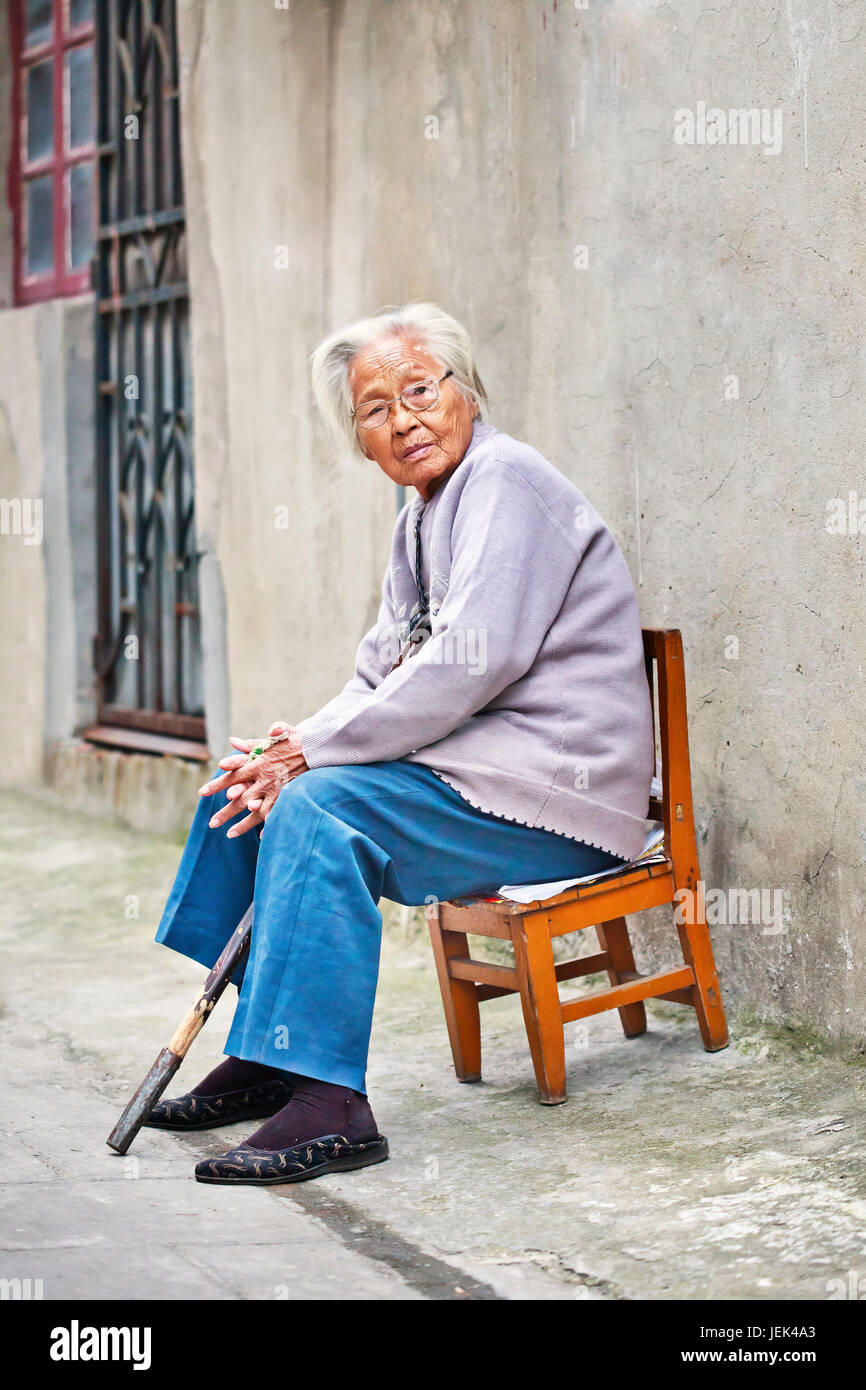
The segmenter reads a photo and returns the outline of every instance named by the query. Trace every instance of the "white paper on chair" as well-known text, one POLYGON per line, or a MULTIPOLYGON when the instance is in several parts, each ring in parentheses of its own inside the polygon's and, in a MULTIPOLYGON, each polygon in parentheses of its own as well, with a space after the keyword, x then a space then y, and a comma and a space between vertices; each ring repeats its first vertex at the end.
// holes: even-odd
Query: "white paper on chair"
POLYGON ((574 887, 591 883, 621 874, 631 868, 664 861, 664 830, 662 825, 655 825, 647 834, 644 847, 640 854, 627 865, 617 865, 610 869, 569 880, 529 885, 503 885, 498 891, 500 897, 523 904, 535 901, 544 901, 574 887))

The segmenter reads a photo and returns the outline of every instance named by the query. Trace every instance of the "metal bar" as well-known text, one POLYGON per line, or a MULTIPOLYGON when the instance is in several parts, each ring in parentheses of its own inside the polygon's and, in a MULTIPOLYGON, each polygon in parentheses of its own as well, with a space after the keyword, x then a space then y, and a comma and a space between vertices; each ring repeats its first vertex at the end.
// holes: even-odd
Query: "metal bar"
MULTIPOLYGON (((145 125, 146 105, 146 96, 142 93, 143 37, 143 7, 136 2, 130 9, 132 32, 130 46, 132 54, 136 97, 139 107, 142 125, 145 125)), ((145 143, 142 130, 139 130, 139 137, 134 143, 134 192, 133 207, 135 214, 140 215, 146 211, 144 194, 145 184, 145 143)))
POLYGON ((151 335, 151 371, 152 439, 151 456, 153 475, 153 587, 154 605, 153 620, 154 682, 152 699, 153 707, 160 711, 165 709, 163 633, 164 613, 164 590, 167 582, 166 567, 166 516, 163 487, 164 481, 162 442, 162 378, 161 345, 159 339, 158 306, 154 306, 149 315, 149 324, 151 335))
POLYGON ((133 417, 133 427, 137 442, 135 478, 135 572, 136 634, 138 638, 138 658, 136 666, 137 700, 140 707, 148 704, 147 693, 149 645, 147 641, 148 592, 151 582, 148 563, 148 539, 149 527, 145 504, 145 486, 147 479, 147 450, 143 432, 145 425, 145 384, 142 368, 142 328, 140 311, 135 309, 132 318, 133 360, 138 392, 137 407, 133 417))
MULTIPOLYGON (((169 106, 171 124, 169 156, 170 172, 170 196, 173 203, 177 205, 184 204, 183 168, 181 150, 180 117, 180 103, 178 99, 172 99, 169 106)), ((179 93, 179 56, 176 42, 171 44, 171 87, 176 97, 179 93)), ((172 34, 176 34, 176 9, 175 0, 169 0, 166 24, 172 34)))
MULTIPOLYGON (((150 84, 149 96, 151 116, 150 130, 151 144, 151 181, 149 207, 152 211, 164 205, 163 190, 163 171, 162 138, 164 115, 163 86, 163 66, 161 44, 152 41, 150 47, 152 62, 149 76, 150 84)), ((153 20, 152 35, 161 33, 159 26, 160 15, 158 13, 153 20)))
POLYGON ((186 715, 169 712, 137 709, 118 705, 104 704, 100 714, 100 723, 154 732, 163 732, 174 736, 195 739, 204 739, 205 721, 200 716, 186 715))
POLYGON ((169 320, 171 351, 171 398, 169 428, 170 445, 173 457, 174 509, 175 538, 174 543, 175 564, 174 573, 174 634, 173 693, 175 710, 181 710, 183 700, 183 610, 188 601, 185 592, 186 575, 180 558, 186 547, 186 531, 183 518, 184 508, 183 487, 186 462, 185 454, 175 436, 176 424, 182 405, 179 374, 180 342, 178 331, 177 304, 173 301, 169 313, 169 320))
POLYGON ((128 174, 130 151, 130 142, 126 137, 123 125, 124 116, 131 113, 132 95, 127 88, 127 77, 119 41, 121 30, 121 18, 120 9, 125 0, 111 0, 111 35, 110 40, 114 57, 114 72, 113 113, 117 126, 115 138, 118 153, 116 177, 112 212, 115 221, 120 222, 129 215, 128 184, 128 174))

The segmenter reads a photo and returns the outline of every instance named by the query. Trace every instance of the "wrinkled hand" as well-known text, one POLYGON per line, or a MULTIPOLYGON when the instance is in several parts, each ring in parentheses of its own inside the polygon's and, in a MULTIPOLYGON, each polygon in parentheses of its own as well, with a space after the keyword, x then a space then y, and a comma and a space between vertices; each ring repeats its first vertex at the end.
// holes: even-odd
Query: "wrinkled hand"
POLYGON ((278 721, 269 727, 268 736, 291 731, 291 737, 267 750, 252 761, 247 757, 255 741, 231 737, 230 743, 241 752, 224 757, 219 764, 225 775, 213 779, 199 789, 199 795, 206 796, 225 789, 228 801, 225 807, 216 812, 209 823, 211 828, 218 828, 244 810, 249 814, 226 833, 228 838, 237 837, 265 821, 284 786, 309 769, 302 752, 300 736, 286 722, 278 721))

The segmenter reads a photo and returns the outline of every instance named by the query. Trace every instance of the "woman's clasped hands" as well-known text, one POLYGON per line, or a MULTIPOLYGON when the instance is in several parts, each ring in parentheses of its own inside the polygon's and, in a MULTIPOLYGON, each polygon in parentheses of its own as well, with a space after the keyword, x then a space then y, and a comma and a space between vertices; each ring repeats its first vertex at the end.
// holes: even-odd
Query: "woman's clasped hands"
POLYGON ((272 809, 282 789, 292 780, 309 769, 302 752, 300 735, 287 723, 279 721, 269 726, 268 737, 288 733, 289 737, 267 749, 254 759, 248 756, 257 743, 253 740, 232 737, 229 743, 240 752, 225 756, 218 765, 224 774, 211 779, 198 790, 201 797, 225 790, 228 803, 213 815, 209 823, 211 828, 219 828, 244 811, 247 815, 227 832, 227 838, 234 838, 263 823, 272 809))

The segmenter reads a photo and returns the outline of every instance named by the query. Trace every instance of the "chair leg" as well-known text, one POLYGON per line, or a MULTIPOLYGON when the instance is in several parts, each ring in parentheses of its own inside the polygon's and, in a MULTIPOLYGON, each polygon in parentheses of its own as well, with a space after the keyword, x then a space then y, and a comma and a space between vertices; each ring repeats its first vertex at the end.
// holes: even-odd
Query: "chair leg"
POLYGON ((685 962, 692 967, 695 976, 694 1003, 704 1047, 709 1051, 721 1050, 728 1045, 728 1032, 704 906, 700 896, 696 894, 695 923, 681 923, 675 919, 685 962))
POLYGON ((451 956, 469 956, 466 934, 442 928, 440 919, 441 907, 428 908, 428 922, 456 1075, 464 1083, 479 1082, 481 1078, 481 1042, 480 1015, 476 986, 473 982, 451 978, 448 963, 451 956))
MULTIPOLYGON (((611 967, 608 971, 609 982, 613 986, 623 982, 621 976, 635 972, 635 963, 626 920, 623 916, 595 926, 600 948, 610 956, 611 967)), ((625 1037, 634 1037, 645 1033, 647 1026, 646 1010, 643 1001, 638 1001, 618 1009, 625 1037)))
POLYGON ((512 937, 523 1012, 541 1103, 553 1105, 566 1101, 565 1050, 564 1033, 551 938, 545 923, 528 921, 521 917, 514 917, 512 927, 512 937))

